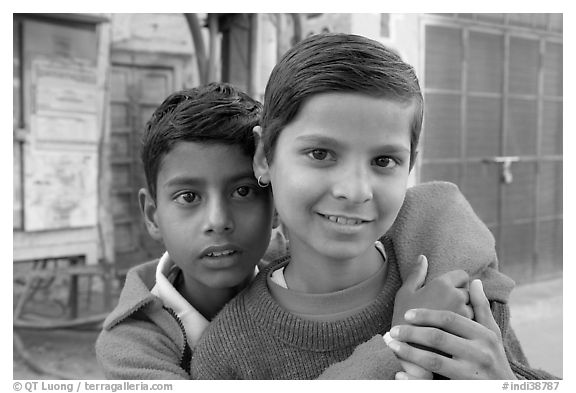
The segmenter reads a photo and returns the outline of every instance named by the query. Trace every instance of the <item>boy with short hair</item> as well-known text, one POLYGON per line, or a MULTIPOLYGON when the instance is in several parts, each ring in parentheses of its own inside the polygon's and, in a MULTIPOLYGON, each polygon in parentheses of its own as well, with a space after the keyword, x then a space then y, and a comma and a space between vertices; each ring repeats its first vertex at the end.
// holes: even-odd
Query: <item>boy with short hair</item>
MULTIPOLYGON (((404 324, 404 309, 395 300, 407 272, 396 257, 396 246, 410 244, 420 228, 414 228, 416 233, 402 233, 403 218, 411 214, 401 210, 406 198, 433 205, 427 198, 407 197, 407 179, 416 157, 423 112, 422 94, 414 70, 394 53, 373 40, 347 34, 323 34, 305 39, 287 52, 273 70, 266 89, 262 127, 254 162, 254 170, 260 185, 273 187, 275 206, 283 225, 289 233, 290 256, 282 258, 261 272, 247 289, 229 303, 215 319, 198 345, 191 368, 193 378, 238 379, 312 379, 322 375, 328 378, 374 378, 393 379, 402 369, 393 351, 383 347, 382 335, 392 327, 404 324), (382 236, 396 222, 391 238, 382 236)), ((505 301, 512 285, 509 279, 494 271, 493 239, 482 231, 481 244, 474 250, 488 269, 480 273, 494 281, 490 283, 499 301, 505 301)), ((430 265, 428 279, 458 268, 453 261, 443 261, 441 256, 430 265)), ((508 361, 498 358, 490 367, 496 378, 514 378, 508 361)), ((487 312, 475 285, 470 296, 474 311, 487 312)), ((514 357, 515 351, 507 347, 516 375, 530 376, 514 357)), ((442 236, 450 233, 455 242, 440 246, 459 248, 458 235, 439 227, 442 236)), ((468 266, 471 273, 478 273, 477 266, 468 266)), ((444 185, 433 185, 431 194, 444 185)), ((464 289, 460 294, 467 299, 468 292, 464 289)), ((460 261, 469 256, 456 254, 460 261)), ((451 196, 457 193, 448 187, 451 196)), ((425 235, 418 238, 427 243, 425 235)))
POLYGON ((158 107, 147 124, 142 143, 142 158, 148 187, 139 190, 139 202, 147 229, 152 238, 162 242, 167 250, 160 259, 135 267, 129 271, 118 305, 106 320, 96 345, 98 359, 107 377, 111 379, 189 379, 189 367, 192 350, 205 328, 221 307, 245 287, 255 275, 255 267, 269 244, 273 207, 270 191, 257 186, 252 167, 255 144, 252 129, 258 124, 262 105, 229 84, 213 84, 173 93, 158 107))

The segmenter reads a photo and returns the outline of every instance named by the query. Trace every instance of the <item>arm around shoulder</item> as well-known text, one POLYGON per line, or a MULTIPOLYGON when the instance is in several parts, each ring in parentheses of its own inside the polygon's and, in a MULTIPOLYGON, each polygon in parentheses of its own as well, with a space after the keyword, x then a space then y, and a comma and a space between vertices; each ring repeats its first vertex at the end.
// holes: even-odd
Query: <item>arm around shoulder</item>
POLYGON ((130 380, 134 379, 149 380, 163 379, 180 380, 190 379, 188 372, 180 367, 183 351, 178 345, 162 332, 158 326, 150 322, 139 320, 128 320, 110 329, 103 329, 96 343, 96 355, 107 379, 121 379, 130 380))

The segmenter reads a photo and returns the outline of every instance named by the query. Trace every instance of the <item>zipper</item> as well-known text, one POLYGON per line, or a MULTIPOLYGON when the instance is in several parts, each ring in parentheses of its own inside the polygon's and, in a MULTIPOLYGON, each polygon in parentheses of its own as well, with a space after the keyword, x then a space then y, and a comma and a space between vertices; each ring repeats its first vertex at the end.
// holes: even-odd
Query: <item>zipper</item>
POLYGON ((190 365, 191 361, 192 351, 187 341, 187 336, 182 322, 173 309, 164 305, 163 307, 177 322, 180 328, 183 335, 184 343, 184 348, 181 355, 180 366, 183 369, 190 375, 190 365))

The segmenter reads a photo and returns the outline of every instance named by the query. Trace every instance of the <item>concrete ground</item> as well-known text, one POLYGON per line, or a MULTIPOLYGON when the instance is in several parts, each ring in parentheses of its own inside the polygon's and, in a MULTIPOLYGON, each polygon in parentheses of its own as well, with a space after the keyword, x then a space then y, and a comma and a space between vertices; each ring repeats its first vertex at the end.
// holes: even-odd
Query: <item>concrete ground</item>
POLYGON ((512 293, 510 301, 511 317, 512 326, 532 367, 542 369, 560 378, 563 376, 563 278, 559 278, 516 287, 512 293))
MULTIPOLYGON (((559 378, 563 377, 563 323, 562 303, 563 283, 561 278, 517 287, 512 293, 511 300, 512 325, 532 366, 549 372, 559 378)), ((38 370, 31 370, 19 355, 14 351, 13 378, 17 380, 70 378, 77 379, 105 379, 103 374, 95 359, 94 344, 98 332, 93 330, 60 330, 56 331, 20 331, 19 336, 28 355, 47 370, 53 370, 58 375, 47 375, 38 370)))

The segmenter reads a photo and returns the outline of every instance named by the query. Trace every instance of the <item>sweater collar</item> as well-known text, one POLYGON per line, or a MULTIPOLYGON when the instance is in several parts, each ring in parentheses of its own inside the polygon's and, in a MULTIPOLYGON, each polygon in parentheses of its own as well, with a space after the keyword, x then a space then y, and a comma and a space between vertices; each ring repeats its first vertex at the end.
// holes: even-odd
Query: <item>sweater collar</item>
POLYGON ((284 277, 284 266, 272 271, 268 278, 267 284, 273 297, 284 308, 293 314, 308 320, 323 321, 332 321, 341 320, 360 311, 374 300, 382 290, 386 280, 387 267, 384 247, 380 241, 376 241, 375 246, 382 258, 382 264, 379 270, 366 279, 350 287, 329 293, 309 293, 291 290, 287 286, 284 277))
POLYGON ((365 309, 354 315, 337 321, 312 321, 303 319, 288 312, 273 299, 267 284, 267 278, 271 270, 276 269, 290 261, 289 256, 280 259, 261 271, 253 283, 249 291, 245 292, 246 312, 266 331, 282 341, 294 346, 313 351, 331 351, 357 345, 368 340, 377 333, 382 334, 390 329, 392 317, 395 295, 401 284, 400 276, 393 251, 384 243, 387 253, 389 264, 384 286, 379 295, 365 309))
POLYGON ((156 269, 156 283, 150 292, 159 297, 165 306, 171 308, 182 323, 185 330, 188 343, 191 347, 195 346, 206 328, 210 322, 199 312, 174 288, 173 284, 179 269, 170 258, 167 252, 161 257, 156 269))
POLYGON ((144 307, 162 308, 162 303, 158 297, 154 296, 150 291, 155 282, 155 278, 154 274, 158 260, 156 259, 131 268, 127 273, 124 285, 119 298, 117 306, 112 310, 104 322, 103 327, 108 330, 112 328, 144 307))

